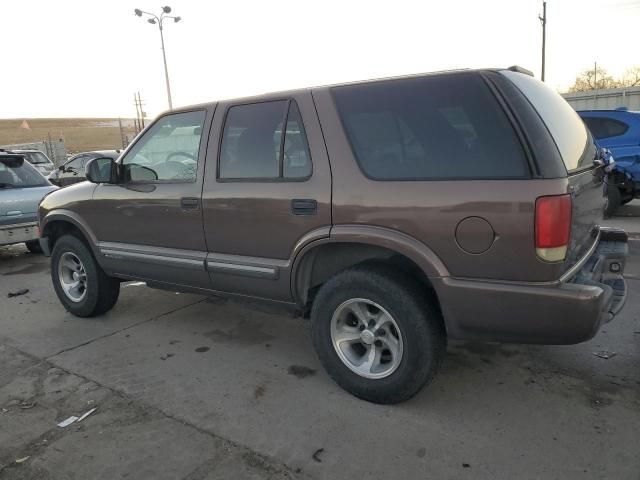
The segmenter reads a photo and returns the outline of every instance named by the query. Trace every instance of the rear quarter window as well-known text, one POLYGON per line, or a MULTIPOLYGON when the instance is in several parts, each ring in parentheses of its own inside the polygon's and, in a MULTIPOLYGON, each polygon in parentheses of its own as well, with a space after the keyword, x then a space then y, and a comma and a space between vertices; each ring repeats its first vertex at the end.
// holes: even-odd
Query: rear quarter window
POLYGON ((542 82, 528 75, 507 70, 499 72, 508 78, 524 95, 532 105, 548 129, 556 144, 568 172, 586 167, 591 165, 593 159, 584 154, 588 143, 593 143, 582 120, 572 107, 555 91, 542 82))
POLYGON ((368 177, 377 180, 476 179, 524 178, 529 176, 529 169, 521 146, 509 121, 482 78, 476 74, 451 74, 376 82, 363 84, 334 87, 332 93, 347 136, 360 167, 368 177))

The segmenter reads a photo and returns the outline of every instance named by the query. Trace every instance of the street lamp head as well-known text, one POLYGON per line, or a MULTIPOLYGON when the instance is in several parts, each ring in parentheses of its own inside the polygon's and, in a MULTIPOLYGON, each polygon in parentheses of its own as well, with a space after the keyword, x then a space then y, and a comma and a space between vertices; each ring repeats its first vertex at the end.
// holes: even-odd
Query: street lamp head
POLYGON ((152 24, 156 24, 156 20, 154 18, 150 18, 146 21, 148 21, 148 23, 152 24))
POLYGON ((176 23, 180 21, 181 21, 181 17, 179 16, 175 17, 174 18, 174 22, 176 23))
POLYGON ((171 11, 171 7, 169 6, 166 6, 162 7, 162 10, 165 14, 169 14, 171 11))
POLYGON ((134 11, 135 15, 139 17, 141 17, 143 12, 139 9, 137 7, 134 11))

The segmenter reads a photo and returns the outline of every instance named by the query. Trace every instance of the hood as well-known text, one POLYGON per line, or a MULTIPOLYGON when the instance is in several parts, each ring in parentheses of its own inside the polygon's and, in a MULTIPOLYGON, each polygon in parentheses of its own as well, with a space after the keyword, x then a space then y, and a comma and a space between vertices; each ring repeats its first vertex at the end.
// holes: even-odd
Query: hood
MULTIPOLYGON (((46 194, 59 188, 51 185, 46 185, 39 187, 17 188, 4 188, 0 189, 0 216, 7 215, 8 212, 20 212, 21 214, 36 213, 38 208, 38 204, 46 194)), ((18 213, 12 213, 15 215, 18 213)))

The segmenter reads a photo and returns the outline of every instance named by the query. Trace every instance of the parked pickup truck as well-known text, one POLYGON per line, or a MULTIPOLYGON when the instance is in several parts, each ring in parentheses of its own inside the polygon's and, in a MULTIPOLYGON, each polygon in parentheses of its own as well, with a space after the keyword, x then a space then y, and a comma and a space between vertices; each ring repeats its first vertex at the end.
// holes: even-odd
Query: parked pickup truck
POLYGON ((410 398, 433 378, 444 355, 448 338, 567 345, 588 340, 622 309, 627 291, 623 275, 627 251, 626 232, 601 228, 604 166, 581 119, 559 95, 516 66, 510 69, 471 70, 404 77, 290 91, 187 107, 167 112, 155 120, 118 159, 96 158, 86 165, 86 181, 52 193, 39 205, 42 249, 51 256, 51 274, 56 293, 65 308, 79 317, 99 315, 114 307, 122 280, 145 281, 149 286, 176 291, 255 297, 296 306, 310 315, 313 343, 322 364, 339 385, 360 398, 379 403, 396 403, 410 398))

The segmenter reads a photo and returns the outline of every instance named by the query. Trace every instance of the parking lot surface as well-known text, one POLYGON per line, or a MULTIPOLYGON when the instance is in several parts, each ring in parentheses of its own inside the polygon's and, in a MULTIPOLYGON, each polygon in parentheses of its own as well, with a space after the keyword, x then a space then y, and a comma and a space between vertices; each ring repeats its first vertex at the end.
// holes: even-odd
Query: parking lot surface
POLYGON ((323 371, 312 349, 308 321, 270 305, 156 291, 136 282, 123 284, 120 300, 112 312, 95 319, 78 319, 64 311, 54 294, 49 275, 49 258, 28 253, 22 246, 0 248, 0 479, 147 479, 377 478, 562 479, 640 479, 640 241, 632 241, 627 270, 631 295, 621 315, 590 342, 573 346, 532 346, 451 342, 441 372, 432 384, 411 401, 395 406, 380 406, 361 401, 340 390, 323 371), (73 414, 77 416, 97 407, 90 416, 63 429, 55 425, 73 414), (8 293, 27 288, 28 293, 10 298, 8 293))

